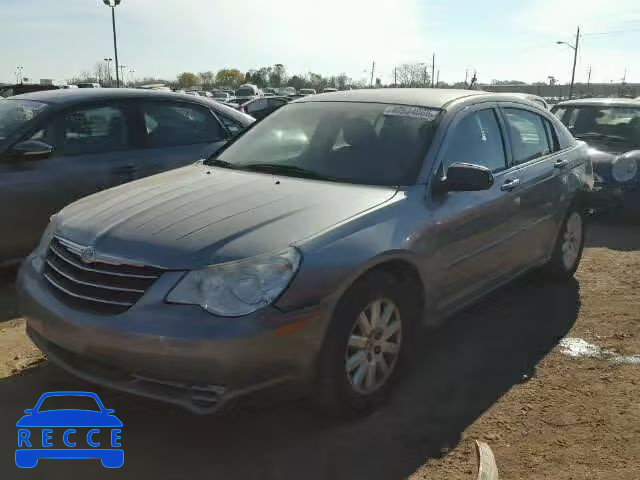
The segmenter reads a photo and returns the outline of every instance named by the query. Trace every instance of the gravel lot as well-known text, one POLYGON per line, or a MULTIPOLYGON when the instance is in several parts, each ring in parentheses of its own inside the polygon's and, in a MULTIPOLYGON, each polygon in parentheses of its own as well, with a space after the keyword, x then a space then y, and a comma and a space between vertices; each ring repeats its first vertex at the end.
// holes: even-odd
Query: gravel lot
POLYGON ((46 362, 26 338, 8 273, 0 286, 0 440, 2 478, 79 478, 86 474, 93 478, 188 478, 193 475, 209 478, 266 479, 302 478, 397 479, 471 479, 475 463, 472 441, 481 438, 492 446, 503 479, 521 479, 640 479, 640 364, 619 364, 603 358, 572 358, 560 352, 558 341, 568 335, 625 355, 640 355, 640 227, 636 226, 593 224, 577 280, 563 285, 546 284, 531 275, 503 289, 423 338, 415 369, 384 409, 368 418, 350 423, 328 421, 297 402, 244 406, 219 417, 197 417, 163 404, 93 387, 70 376, 46 362), (46 390, 94 390, 123 422, 124 467, 116 471, 103 469, 97 460, 66 461, 44 460, 34 470, 20 470, 12 463, 16 440, 15 422, 46 390))

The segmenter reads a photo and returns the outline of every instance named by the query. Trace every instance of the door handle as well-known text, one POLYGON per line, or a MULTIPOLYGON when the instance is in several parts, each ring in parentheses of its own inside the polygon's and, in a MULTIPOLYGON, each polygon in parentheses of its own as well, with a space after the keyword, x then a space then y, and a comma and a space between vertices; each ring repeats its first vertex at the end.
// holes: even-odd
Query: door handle
POLYGON ((554 165, 554 168, 561 169, 566 167, 569 163, 569 161, 565 159, 560 159, 556 161, 554 165))
POLYGON ((505 181, 501 188, 502 191, 511 191, 518 187, 521 183, 519 179, 511 179, 505 181))

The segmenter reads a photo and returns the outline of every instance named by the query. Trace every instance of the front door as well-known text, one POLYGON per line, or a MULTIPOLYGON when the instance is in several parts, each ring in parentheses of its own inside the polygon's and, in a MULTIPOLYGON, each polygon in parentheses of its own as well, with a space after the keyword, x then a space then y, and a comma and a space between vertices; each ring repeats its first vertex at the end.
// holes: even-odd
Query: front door
POLYGON ((470 107, 460 112, 449 127, 437 161, 440 166, 439 176, 445 176, 447 167, 454 163, 469 163, 487 167, 494 173, 495 181, 492 187, 486 191, 453 192, 432 195, 431 204, 437 242, 433 256, 437 270, 434 280, 438 290, 439 308, 444 311, 451 310, 482 293, 493 284, 497 284, 514 270, 512 244, 516 228, 517 205, 508 168, 509 158, 501 121, 496 105, 488 103, 470 107))
MULTIPOLYGON (((73 201, 113 185, 112 168, 119 161, 132 156, 129 127, 130 119, 126 105, 109 104, 77 107, 61 112, 21 140, 34 139, 43 141, 53 146, 54 150, 49 158, 36 160, 3 160, 0 169, 0 205, 4 205, 2 222, 7 228, 8 233, 3 240, 1 257, 5 259, 22 257, 35 247, 51 216, 73 201)), ((120 180, 125 181, 130 179, 125 175, 120 180)))

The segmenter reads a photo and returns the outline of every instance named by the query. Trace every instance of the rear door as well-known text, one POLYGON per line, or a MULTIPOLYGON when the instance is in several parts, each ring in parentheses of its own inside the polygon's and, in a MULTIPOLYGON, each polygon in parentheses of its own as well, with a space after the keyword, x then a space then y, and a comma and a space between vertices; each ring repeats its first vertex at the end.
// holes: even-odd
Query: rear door
POLYGON ((556 232, 554 215, 561 203, 564 192, 563 179, 567 164, 558 144, 558 140, 549 120, 534 109, 518 104, 502 103, 500 107, 507 130, 512 152, 513 166, 510 171, 513 179, 519 183, 513 191, 519 207, 517 248, 523 269, 544 260, 549 251, 549 242, 554 241, 556 232))
POLYGON ((210 109, 203 105, 185 102, 160 100, 144 100, 139 103, 140 149, 136 156, 136 164, 140 176, 146 176, 190 164, 202 158, 208 158, 227 142, 229 134, 210 109))
POLYGON ((495 181, 490 190, 471 192, 452 192, 434 195, 431 206, 436 227, 437 251, 435 257, 439 273, 437 282, 440 293, 440 309, 450 310, 484 292, 488 288, 501 282, 515 272, 517 259, 513 259, 513 245, 517 222, 516 217, 518 209, 513 191, 507 187, 512 179, 508 172, 510 161, 508 146, 496 103, 481 103, 467 108, 458 114, 448 129, 437 161, 441 167, 438 176, 446 176, 446 170, 451 164, 459 162, 485 166, 494 173, 495 181))

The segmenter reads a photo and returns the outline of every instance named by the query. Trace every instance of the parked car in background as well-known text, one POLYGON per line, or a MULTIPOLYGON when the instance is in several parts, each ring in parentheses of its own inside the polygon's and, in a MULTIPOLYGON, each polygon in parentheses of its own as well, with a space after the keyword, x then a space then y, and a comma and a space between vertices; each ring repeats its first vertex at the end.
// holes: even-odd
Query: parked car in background
POLYGON ((323 89, 323 93, 331 93, 339 91, 335 88, 332 88, 328 87, 323 89))
POLYGON ((168 92, 132 89, 77 89, 33 93, 10 98, 0 103, 0 222, 10 230, 10 234, 0 236, 0 265, 16 262, 25 256, 36 244, 51 215, 72 201, 95 192, 150 175, 191 163, 211 154, 253 121, 251 117, 207 99, 168 92))
POLYGON ((245 84, 240 86, 238 90, 235 92, 235 96, 238 101, 237 103, 241 104, 253 99, 261 96, 261 92, 256 85, 249 84, 245 84))
POLYGON ((594 170, 595 186, 592 195, 592 206, 597 209, 615 208, 625 213, 637 216, 640 212, 640 101, 636 100, 616 98, 593 98, 561 102, 553 107, 553 112, 567 127, 574 137, 587 143, 594 170))
POLYGON ((0 87, 0 97, 4 98, 17 95, 34 92, 41 91, 57 90, 62 88, 62 86, 52 85, 30 84, 15 84, 13 85, 4 85, 0 87))
POLYGON ((81 82, 76 84, 77 88, 101 88, 101 85, 98 83, 85 82, 81 82))
POLYGON ((238 107, 240 111, 249 114, 257 120, 261 120, 275 111, 288 103, 289 99, 285 97, 262 97, 250 101, 238 107))
POLYGON ((304 88, 299 90, 299 93, 303 95, 315 95, 316 93, 315 89, 308 88, 304 88))
POLYGON ((102 385, 171 402, 198 413, 213 412, 237 397, 269 387, 297 384, 312 389, 311 398, 333 413, 350 414, 371 410, 390 392, 397 374, 410 367, 408 354, 412 346, 420 348, 416 327, 432 325, 527 271, 540 268, 553 279, 568 280, 578 267, 584 242, 584 195, 592 180, 586 145, 575 140, 555 116, 527 102, 498 94, 446 89, 373 89, 312 96, 292 102, 254 126, 210 160, 121 186, 80 200, 54 216, 39 245, 19 271, 18 289, 28 334, 51 361, 102 385))
POLYGON ((211 98, 214 100, 225 103, 231 100, 232 100, 233 96, 227 92, 218 90, 215 90, 211 92, 211 98))
POLYGON ((529 100, 539 105, 543 108, 547 110, 549 110, 549 105, 547 101, 543 98, 539 96, 531 94, 525 93, 509 93, 509 95, 512 95, 517 96, 524 99, 529 100))
POLYGON ((265 95, 270 94, 268 95, 276 96, 278 93, 277 89, 268 87, 267 87, 263 89, 263 94, 265 95))
POLYGON ((278 89, 278 96, 285 97, 289 96, 296 95, 296 89, 293 87, 282 87, 278 89))

